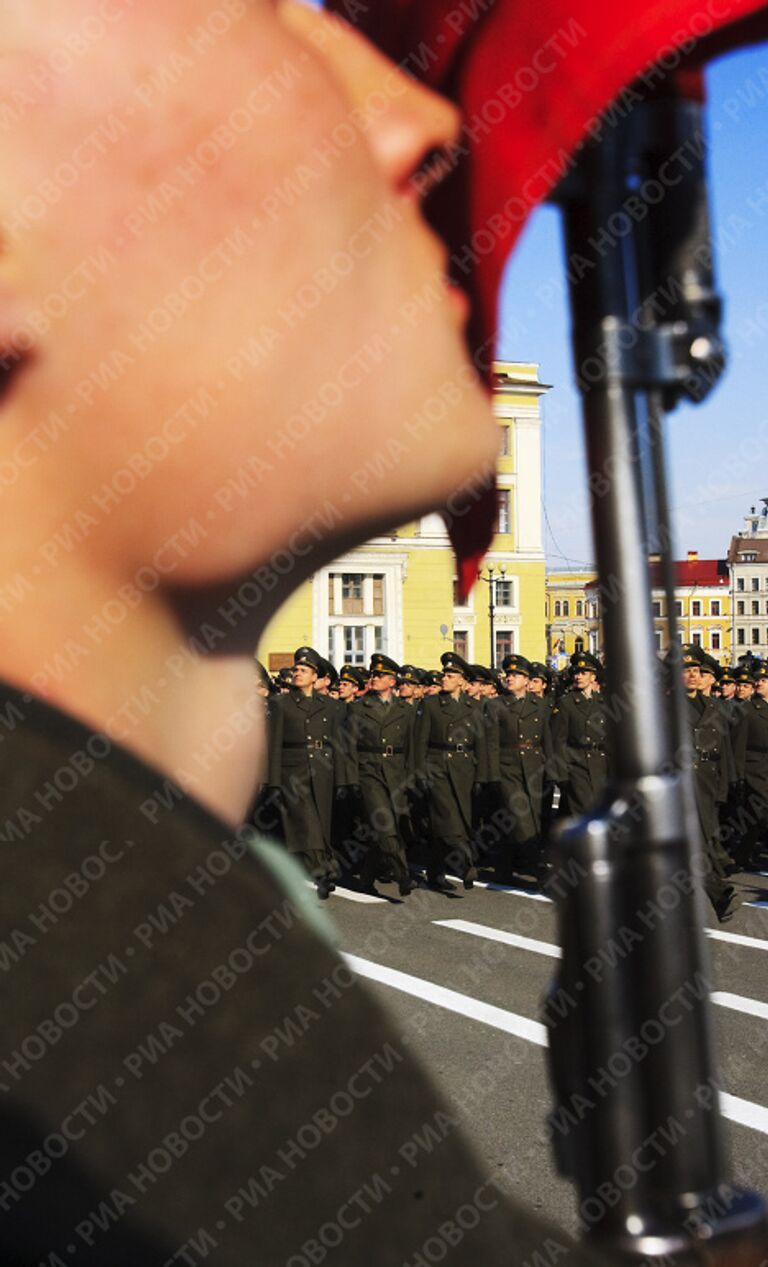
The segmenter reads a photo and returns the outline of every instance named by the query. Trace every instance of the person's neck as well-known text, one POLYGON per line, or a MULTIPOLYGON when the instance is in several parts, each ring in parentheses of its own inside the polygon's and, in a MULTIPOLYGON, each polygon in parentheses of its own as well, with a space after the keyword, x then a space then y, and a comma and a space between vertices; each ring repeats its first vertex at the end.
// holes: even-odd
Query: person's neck
POLYGON ((448 692, 449 696, 454 700, 458 701, 461 697, 465 693, 460 686, 448 692))
POLYGON ((233 826, 243 821, 255 791, 264 749, 263 702, 256 694, 252 652, 240 646, 227 653, 223 649, 232 633, 223 619, 196 618, 183 623, 174 605, 155 590, 132 607, 118 593, 125 578, 108 578, 68 566, 64 560, 0 628, 0 676, 101 731, 176 782, 212 812, 233 826))
POLYGON ((307 683, 299 686, 298 688, 303 696, 307 697, 311 696, 314 692, 314 688, 312 683, 307 683))
POLYGON ((378 693, 378 697, 380 701, 385 704, 389 704, 393 697, 393 693, 390 689, 386 691, 382 691, 378 693))

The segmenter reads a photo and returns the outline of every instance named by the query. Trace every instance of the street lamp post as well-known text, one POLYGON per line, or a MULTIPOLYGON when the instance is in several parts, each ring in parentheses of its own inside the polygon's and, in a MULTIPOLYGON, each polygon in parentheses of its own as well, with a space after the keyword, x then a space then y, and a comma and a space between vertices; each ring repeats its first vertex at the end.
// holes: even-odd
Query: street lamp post
POLYGON ((498 568, 492 563, 487 565, 485 573, 478 571, 477 576, 489 586, 489 606, 488 604, 490 635, 490 667, 496 669, 495 627, 494 622, 496 604, 494 598, 494 584, 497 579, 504 579, 506 572, 506 564, 501 564, 498 568))

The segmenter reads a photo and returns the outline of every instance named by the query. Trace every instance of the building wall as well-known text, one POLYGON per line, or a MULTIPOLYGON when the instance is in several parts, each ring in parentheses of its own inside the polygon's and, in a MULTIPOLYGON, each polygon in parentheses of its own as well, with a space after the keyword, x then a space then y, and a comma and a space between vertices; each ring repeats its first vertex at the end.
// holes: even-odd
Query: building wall
MULTIPOLYGON (((270 669, 288 661, 296 647, 309 642, 339 665, 349 659, 365 664, 374 649, 380 649, 399 662, 435 668, 442 653, 454 647, 456 632, 467 632, 469 660, 490 663, 490 629, 487 581, 478 580, 466 606, 454 607, 455 560, 442 516, 433 513, 356 549, 320 572, 288 601, 267 627, 257 654, 270 669), (362 610, 341 619, 329 611, 329 574, 380 576, 385 608, 383 616, 362 610), (329 635, 333 624, 349 630, 354 625, 355 654, 349 656, 347 644, 329 635)), ((512 649, 539 660, 544 656, 544 608, 545 574, 541 518, 541 431, 540 398, 548 388, 539 382, 536 364, 498 362, 494 412, 507 435, 499 435, 507 451, 498 460, 497 485, 508 497, 508 521, 496 535, 482 572, 493 566, 498 579, 512 582, 513 604, 499 604, 494 613, 494 632, 500 640, 511 639, 512 649)), ((370 602, 371 581, 365 589, 370 602)))
POLYGON ((599 649, 600 640, 594 584, 596 575, 594 571, 562 571, 548 573, 546 584, 546 643, 549 662, 556 668, 562 668, 577 649, 577 640, 581 640, 581 649, 595 653, 599 649))
POLYGON ((272 672, 293 662, 293 651, 301 645, 311 645, 313 632, 312 621, 312 590, 310 585, 306 584, 295 591, 281 607, 267 626, 261 641, 258 654, 267 668, 272 672))
MULTIPOLYGON (((723 664, 730 664, 732 656, 731 639, 731 600, 730 591, 727 585, 721 586, 676 587, 675 594, 678 635, 683 642, 695 642, 723 664), (720 615, 713 614, 713 604, 719 604, 720 615)), ((662 590, 656 589, 651 592, 654 605, 654 622, 658 651, 664 655, 669 649, 669 630, 665 597, 662 590)))
POLYGON ((759 512, 754 506, 744 520, 744 528, 731 539, 728 555, 731 578, 732 625, 732 644, 734 661, 749 652, 762 658, 768 657, 768 499, 764 499, 759 512))

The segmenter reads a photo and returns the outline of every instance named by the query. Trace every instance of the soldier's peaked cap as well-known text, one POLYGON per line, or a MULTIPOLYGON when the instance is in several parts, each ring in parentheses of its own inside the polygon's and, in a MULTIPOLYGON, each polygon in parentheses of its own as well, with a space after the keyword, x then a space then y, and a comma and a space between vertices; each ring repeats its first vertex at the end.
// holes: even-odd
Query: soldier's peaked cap
POLYGON ((681 651, 681 662, 684 667, 692 667, 705 668, 705 654, 698 645, 693 644, 683 644, 681 651))
POLYGON ((530 673, 531 677, 536 677, 541 679, 548 683, 551 681, 551 672, 545 664, 540 662, 530 662, 530 673))
POLYGON ((733 674, 734 680, 738 683, 747 683, 752 684, 754 680, 753 675, 748 666, 742 665, 733 670, 733 674))
POLYGON ((415 666, 408 664, 400 666, 398 677, 401 683, 409 683, 417 685, 421 683, 421 671, 415 666))
POLYGON ((532 665, 525 657, 516 654, 512 654, 505 657, 503 661, 503 668, 506 673, 520 673, 529 677, 532 676, 532 665))
POLYGON ((319 676, 326 674, 325 662, 318 652, 310 646, 301 646, 294 653, 294 667, 301 665, 305 665, 313 669, 319 676))
POLYGON ((475 682, 488 683, 492 683, 493 679, 491 669, 483 665, 476 664, 471 666, 472 678, 475 682))
POLYGON ((596 674, 600 672, 601 666, 599 659, 590 653, 586 652, 576 652, 571 656, 570 663, 571 667, 574 672, 583 671, 589 671, 596 674))
POLYGON ((702 671, 712 674, 716 680, 720 680, 721 676, 721 667, 716 659, 705 652, 701 653, 701 666, 702 671))
POLYGON ((339 680, 349 682, 356 686, 359 690, 364 687, 366 680, 366 675, 362 669, 354 665, 346 664, 341 669, 339 675, 339 680))
POLYGON ((752 677, 754 681, 759 681, 768 678, 768 665, 763 661, 753 664, 752 677))
POLYGON ((332 687, 338 680, 338 673, 334 665, 327 659, 320 657, 321 667, 319 673, 320 677, 328 677, 332 687))
POLYGON ((444 671, 451 671, 459 673, 467 680, 472 680, 472 672, 468 663, 458 653, 449 651, 442 654, 440 658, 444 671))
POLYGON ((390 674, 396 676, 399 672, 399 667, 396 662, 389 657, 381 653, 375 653, 371 658, 370 669, 370 673, 390 674))

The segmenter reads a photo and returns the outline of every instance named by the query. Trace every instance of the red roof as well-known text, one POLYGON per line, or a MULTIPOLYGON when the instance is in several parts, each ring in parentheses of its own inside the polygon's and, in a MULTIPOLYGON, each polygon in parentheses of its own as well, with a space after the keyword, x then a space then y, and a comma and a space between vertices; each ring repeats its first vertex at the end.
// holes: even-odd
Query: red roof
MULTIPOLYGON (((729 576, 727 559, 698 559, 696 560, 678 560, 674 562, 676 588, 729 586, 729 576)), ((660 562, 651 562, 650 571, 652 588, 660 588, 664 585, 660 562)))
MULTIPOLYGON (((726 559, 690 560, 675 560, 675 586, 682 589, 695 587, 729 587, 728 563, 726 559)), ((652 589, 661 589, 663 585, 661 565, 659 561, 650 561, 649 566, 652 589)), ((585 586, 585 590, 598 587, 598 581, 592 581, 585 586)))

